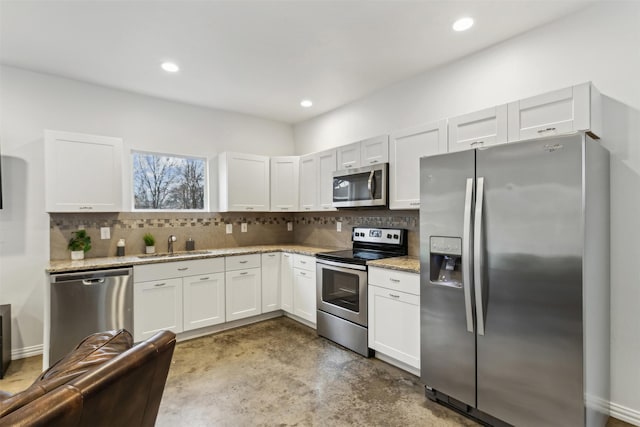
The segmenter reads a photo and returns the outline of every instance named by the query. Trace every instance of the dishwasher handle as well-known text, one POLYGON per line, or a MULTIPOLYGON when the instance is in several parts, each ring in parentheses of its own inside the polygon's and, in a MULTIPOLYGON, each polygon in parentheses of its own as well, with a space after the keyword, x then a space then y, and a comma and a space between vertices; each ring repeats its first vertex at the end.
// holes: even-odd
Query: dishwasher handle
POLYGON ((99 284, 94 280, 102 280, 103 283, 105 278, 112 277, 132 276, 132 268, 119 268, 121 269, 98 270, 73 273, 59 274, 51 274, 50 279, 50 283, 62 283, 76 281, 81 281, 86 285, 99 284))
POLYGON ((105 278, 104 277, 100 278, 86 279, 82 280, 83 285, 89 285, 87 286, 103 284, 105 282, 105 278))

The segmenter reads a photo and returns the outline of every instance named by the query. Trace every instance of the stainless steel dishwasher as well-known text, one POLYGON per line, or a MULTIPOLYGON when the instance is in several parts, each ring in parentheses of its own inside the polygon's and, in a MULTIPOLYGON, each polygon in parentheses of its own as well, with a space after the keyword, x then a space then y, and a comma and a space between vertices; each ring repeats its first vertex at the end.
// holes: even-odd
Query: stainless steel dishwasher
POLYGON ((50 275, 50 299, 51 309, 49 362, 53 364, 69 352, 84 338, 93 333, 108 330, 124 328, 133 334, 133 273, 132 268, 122 268, 120 269, 96 270, 86 272, 55 274, 50 275))

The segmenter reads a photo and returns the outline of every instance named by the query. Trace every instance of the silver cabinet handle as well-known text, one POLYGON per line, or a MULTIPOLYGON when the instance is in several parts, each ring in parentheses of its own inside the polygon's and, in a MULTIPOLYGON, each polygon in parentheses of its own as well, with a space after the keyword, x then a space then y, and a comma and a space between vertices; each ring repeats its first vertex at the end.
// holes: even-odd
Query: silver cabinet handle
POLYGON ((246 207, 246 210, 253 210, 253 207, 246 207))
POLYGON ((288 210, 290 208, 286 207, 283 207, 280 209, 284 210, 288 210))
POLYGON ((82 210, 92 210, 93 208, 93 206, 80 206, 79 209, 82 210))
POLYGON ((471 235, 471 219, 473 188, 473 178, 467 178, 466 185, 465 201, 463 219, 463 242, 462 252, 463 284, 466 320, 467 328, 468 332, 474 333, 472 306, 471 299, 471 285, 472 287, 471 270, 472 266, 471 259, 471 246, 472 242, 471 235))
POLYGON ((285 254, 287 253, 283 254, 284 257, 289 258, 290 256, 290 254, 285 254))
POLYGON ((203 277, 199 279, 203 281, 205 280, 209 280, 211 278, 207 276, 208 277, 203 277))
POLYGON ((247 272, 241 272, 238 274, 242 275, 246 275, 249 273, 247 272))
POLYGON ((370 173, 368 180, 368 188, 370 196, 370 199, 374 199, 375 187, 374 171, 372 170, 370 173))
POLYGON ((305 276, 306 276, 306 272, 300 272, 299 271, 300 275, 305 276))
POLYGON ((248 262, 248 260, 242 260, 244 261, 239 261, 240 264, 244 264, 248 262))
POLYGON ((378 160, 370 160, 370 164, 373 164, 378 163, 378 160))
POLYGON ((389 280, 395 283, 399 283, 400 281, 399 279, 391 278, 389 280))
POLYGON ((475 293, 476 311, 477 331, 478 335, 484 335, 485 331, 483 297, 483 285, 482 281, 483 265, 483 235, 482 231, 483 208, 484 186, 484 178, 480 176, 477 180, 474 231, 474 283, 475 293))
POLYGON ((400 296, 398 295, 389 293, 389 296, 393 298, 400 298, 400 296))
POLYGON ((167 284, 163 282, 164 283, 160 283, 154 284, 155 287, 159 287, 164 286, 167 284))
POLYGON ((420 202, 412 202, 411 201, 410 206, 420 206, 420 202))
POLYGON ((542 133, 554 131, 557 129, 554 127, 549 127, 551 128, 541 129, 537 131, 537 132, 541 134, 542 133))
POLYGON ((473 147, 473 146, 478 144, 482 144, 485 142, 483 141, 475 141, 473 142, 469 145, 473 147))
POLYGON ((188 267, 182 267, 184 268, 179 268, 176 270, 180 271, 184 271, 188 270, 188 267))
POLYGON ((300 260, 300 262, 299 260, 300 264, 305 264, 308 262, 300 260))
POLYGON ((275 254, 268 254, 268 257, 275 257, 275 254))

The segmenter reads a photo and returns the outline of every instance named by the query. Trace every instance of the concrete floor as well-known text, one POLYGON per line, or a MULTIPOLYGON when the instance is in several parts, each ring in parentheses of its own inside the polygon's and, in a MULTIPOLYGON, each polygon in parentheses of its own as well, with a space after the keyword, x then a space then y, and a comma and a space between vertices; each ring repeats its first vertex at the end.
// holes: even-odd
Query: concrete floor
MULTIPOLYGON (((177 344, 156 425, 160 427, 169 426, 359 426, 473 426, 477 424, 425 398, 418 378, 376 359, 366 359, 316 335, 315 331, 290 319, 282 317, 177 344)), ((41 371, 41 356, 13 361, 4 379, 0 381, 0 390, 16 392, 28 387, 41 371)), ((631 427, 631 425, 612 418, 606 427, 631 427)))

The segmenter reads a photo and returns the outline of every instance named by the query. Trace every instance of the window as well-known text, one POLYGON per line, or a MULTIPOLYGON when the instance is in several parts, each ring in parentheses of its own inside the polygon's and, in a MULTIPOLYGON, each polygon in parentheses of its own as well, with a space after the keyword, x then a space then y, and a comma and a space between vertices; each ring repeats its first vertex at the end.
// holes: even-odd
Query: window
POLYGON ((132 152, 133 168, 133 202, 135 210, 204 210, 207 191, 206 180, 206 159, 154 153, 138 152, 132 152))

